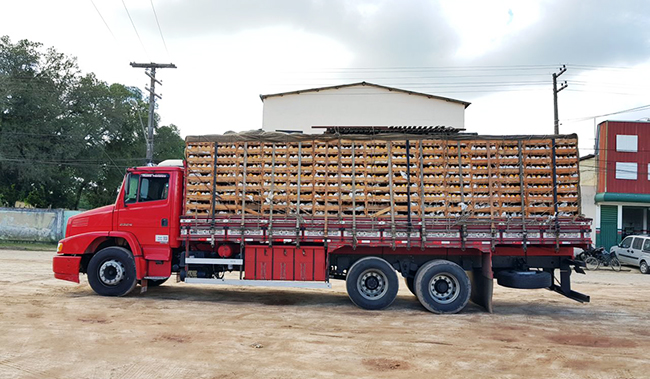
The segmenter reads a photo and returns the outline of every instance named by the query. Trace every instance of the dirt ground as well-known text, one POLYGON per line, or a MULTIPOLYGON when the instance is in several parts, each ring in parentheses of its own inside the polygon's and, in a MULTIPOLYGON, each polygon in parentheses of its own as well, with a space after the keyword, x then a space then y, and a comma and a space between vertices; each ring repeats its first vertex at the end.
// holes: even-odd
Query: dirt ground
POLYGON ((426 312, 404 286, 394 304, 385 311, 365 311, 355 307, 347 298, 343 281, 334 281, 332 290, 300 290, 188 285, 172 282, 141 295, 138 290, 125 298, 108 298, 95 295, 82 275, 82 285, 56 280, 51 275, 51 252, 0 250, 0 378, 99 378, 126 379, 151 378, 317 378, 365 377, 388 378, 469 378, 650 378, 650 275, 642 275, 636 270, 617 273, 607 270, 572 276, 575 289, 592 296, 591 304, 580 304, 545 290, 514 290, 495 286, 494 313, 490 314, 471 304, 461 314, 440 316, 426 312))

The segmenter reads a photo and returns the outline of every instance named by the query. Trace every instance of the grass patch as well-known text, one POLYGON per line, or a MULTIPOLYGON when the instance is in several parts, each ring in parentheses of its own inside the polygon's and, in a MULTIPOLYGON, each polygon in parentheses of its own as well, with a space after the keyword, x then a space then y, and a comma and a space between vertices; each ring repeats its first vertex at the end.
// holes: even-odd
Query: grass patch
POLYGON ((22 250, 37 251, 56 251, 57 245, 56 243, 29 242, 24 241, 0 241, 0 249, 22 250))

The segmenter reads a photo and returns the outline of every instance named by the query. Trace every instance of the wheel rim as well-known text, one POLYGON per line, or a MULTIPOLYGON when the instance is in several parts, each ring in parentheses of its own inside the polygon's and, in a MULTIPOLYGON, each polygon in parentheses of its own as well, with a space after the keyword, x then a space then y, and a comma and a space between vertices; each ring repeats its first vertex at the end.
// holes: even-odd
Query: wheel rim
POLYGON ((117 284, 123 280, 125 276, 125 269, 122 263, 116 260, 108 260, 103 263, 100 267, 99 272, 99 278, 103 284, 107 285, 112 286, 117 284))
POLYGON ((648 266, 646 262, 642 262, 640 266, 640 271, 643 273, 647 273, 648 269, 648 266))
POLYGON ((376 300, 381 298, 387 293, 388 287, 388 278, 384 273, 376 269, 368 269, 362 273, 357 281, 357 289, 363 298, 370 300, 376 300))
POLYGON ((460 294, 460 287, 458 279, 455 276, 448 273, 439 273, 432 278, 429 283, 429 293, 435 301, 441 304, 447 304, 452 302, 457 299, 460 294))
POLYGON ((598 260, 592 257, 590 257, 585 260, 586 268, 590 270, 595 270, 597 269, 599 264, 598 260))

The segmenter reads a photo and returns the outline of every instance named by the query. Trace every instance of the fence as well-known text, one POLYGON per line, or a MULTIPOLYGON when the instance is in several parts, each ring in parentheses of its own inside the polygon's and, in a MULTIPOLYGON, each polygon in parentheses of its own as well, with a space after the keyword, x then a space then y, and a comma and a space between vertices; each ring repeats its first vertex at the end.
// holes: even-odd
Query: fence
POLYGON ((0 206, 0 240, 11 241, 54 243, 65 237, 65 228, 68 218, 82 212, 59 209, 1 208, 0 206))

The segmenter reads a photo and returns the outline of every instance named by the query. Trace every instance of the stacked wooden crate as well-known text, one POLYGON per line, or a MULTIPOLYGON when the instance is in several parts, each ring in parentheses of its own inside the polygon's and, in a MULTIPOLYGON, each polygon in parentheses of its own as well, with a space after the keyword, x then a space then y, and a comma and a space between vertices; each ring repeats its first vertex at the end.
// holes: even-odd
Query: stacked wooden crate
POLYGON ((403 218, 408 216, 436 218, 476 217, 483 218, 553 216, 556 212, 555 196, 557 196, 557 214, 561 216, 576 216, 579 212, 577 139, 573 136, 516 138, 494 137, 395 140, 338 138, 311 136, 276 142, 219 140, 199 142, 188 140, 186 150, 187 171, 186 182, 186 214, 195 216, 222 215, 244 214, 264 217, 289 215, 316 216, 327 218, 369 217, 374 218, 403 218), (556 178, 552 178, 554 161, 556 178))

